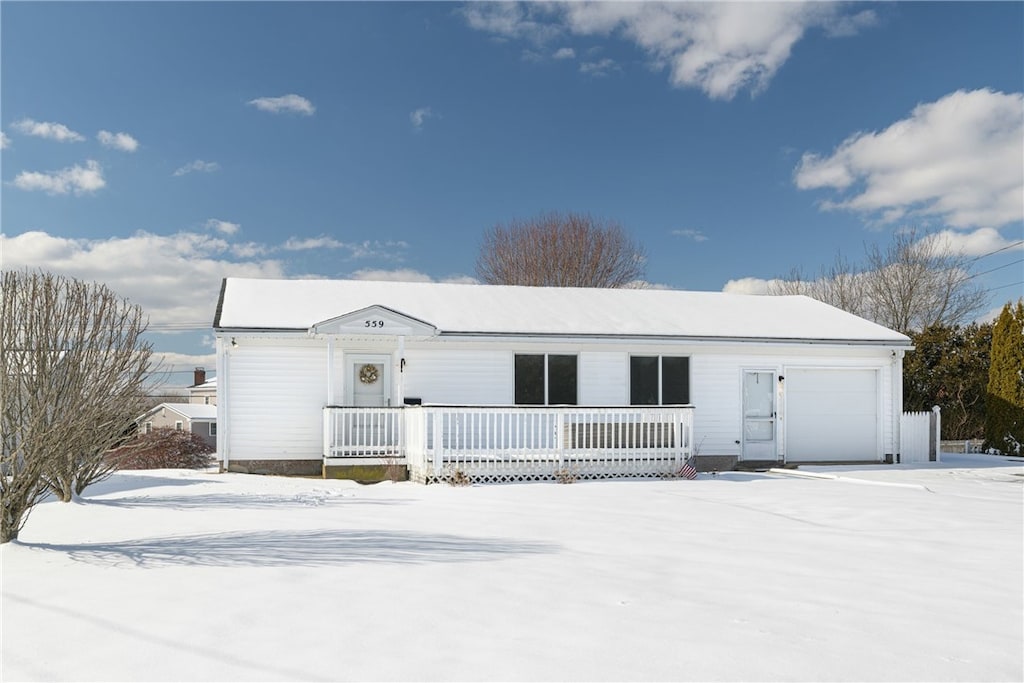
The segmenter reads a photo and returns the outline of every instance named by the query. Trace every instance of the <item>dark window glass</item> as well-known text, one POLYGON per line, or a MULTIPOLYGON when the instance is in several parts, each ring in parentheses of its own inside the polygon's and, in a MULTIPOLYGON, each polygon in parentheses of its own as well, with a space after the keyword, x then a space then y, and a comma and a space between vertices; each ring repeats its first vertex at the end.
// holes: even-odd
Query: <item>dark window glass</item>
POLYGON ((519 405, 544 405, 544 355, 522 355, 516 354, 515 359, 515 403, 519 405))
POLYGON ((573 355, 548 355, 548 405, 577 405, 577 358, 573 355))
POLYGON ((662 404, 666 405, 689 404, 689 357, 662 357, 662 404))
POLYGON ((658 405, 658 356, 631 356, 630 361, 630 405, 658 405))

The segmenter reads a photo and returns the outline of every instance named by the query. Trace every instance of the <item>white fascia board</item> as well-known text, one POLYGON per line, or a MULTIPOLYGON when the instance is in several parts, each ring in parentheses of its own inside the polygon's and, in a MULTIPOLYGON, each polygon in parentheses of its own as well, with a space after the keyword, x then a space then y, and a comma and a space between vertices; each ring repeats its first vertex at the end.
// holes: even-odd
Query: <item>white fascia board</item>
POLYGON ((761 345, 803 347, 807 346, 844 348, 852 346, 891 349, 910 350, 914 348, 909 342, 905 344, 888 340, 773 338, 739 337, 701 337, 622 335, 606 334, 578 335, 494 334, 470 333, 450 333, 442 332, 435 341, 487 342, 506 341, 550 343, 573 343, 610 341, 634 344, 658 344, 732 345, 739 346, 761 345))

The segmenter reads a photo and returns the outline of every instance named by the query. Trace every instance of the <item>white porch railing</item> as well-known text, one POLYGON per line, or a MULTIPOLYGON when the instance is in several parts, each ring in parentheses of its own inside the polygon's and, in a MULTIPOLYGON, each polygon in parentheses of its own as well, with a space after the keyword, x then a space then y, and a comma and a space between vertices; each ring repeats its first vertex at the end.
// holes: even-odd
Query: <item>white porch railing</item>
POLYGON ((324 408, 324 453, 327 458, 364 457, 404 458, 413 480, 427 483, 458 477, 474 481, 523 481, 568 477, 581 479, 660 476, 676 472, 693 453, 693 408, 684 406, 664 407, 508 407, 408 406, 401 408, 324 408))
POLYGON ((401 457, 403 442, 403 424, 401 408, 324 407, 323 430, 324 457, 328 459, 369 457, 374 458, 390 458, 401 457))
POLYGON ((922 412, 902 412, 900 423, 900 463, 908 463, 934 462, 940 460, 940 446, 941 420, 939 407, 935 406, 932 411, 922 412))

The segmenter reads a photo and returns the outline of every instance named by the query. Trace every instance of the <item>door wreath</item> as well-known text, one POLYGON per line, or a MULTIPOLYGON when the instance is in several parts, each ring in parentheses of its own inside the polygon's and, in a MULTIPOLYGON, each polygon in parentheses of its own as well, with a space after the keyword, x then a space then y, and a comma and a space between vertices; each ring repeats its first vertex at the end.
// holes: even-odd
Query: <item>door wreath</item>
POLYGON ((365 384, 372 384, 377 381, 379 374, 378 368, 372 364, 365 364, 360 368, 359 375, 360 381, 365 384))

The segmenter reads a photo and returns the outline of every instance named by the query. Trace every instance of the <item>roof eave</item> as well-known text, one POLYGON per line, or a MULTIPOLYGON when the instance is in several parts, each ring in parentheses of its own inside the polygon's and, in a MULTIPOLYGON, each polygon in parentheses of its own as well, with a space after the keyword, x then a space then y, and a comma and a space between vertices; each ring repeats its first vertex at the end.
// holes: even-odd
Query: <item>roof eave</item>
MULTIPOLYGON (((483 339, 535 339, 544 340, 559 339, 572 340, 576 339, 588 341, 630 339, 663 342, 739 343, 797 344, 875 346, 913 349, 913 344, 909 338, 902 340, 894 339, 815 338, 793 337, 761 337, 694 335, 664 335, 585 333, 497 332, 471 331, 439 331, 436 338, 483 339)), ((308 334, 308 328, 232 327, 215 328, 213 332, 221 334, 265 334, 283 333, 308 334)))

